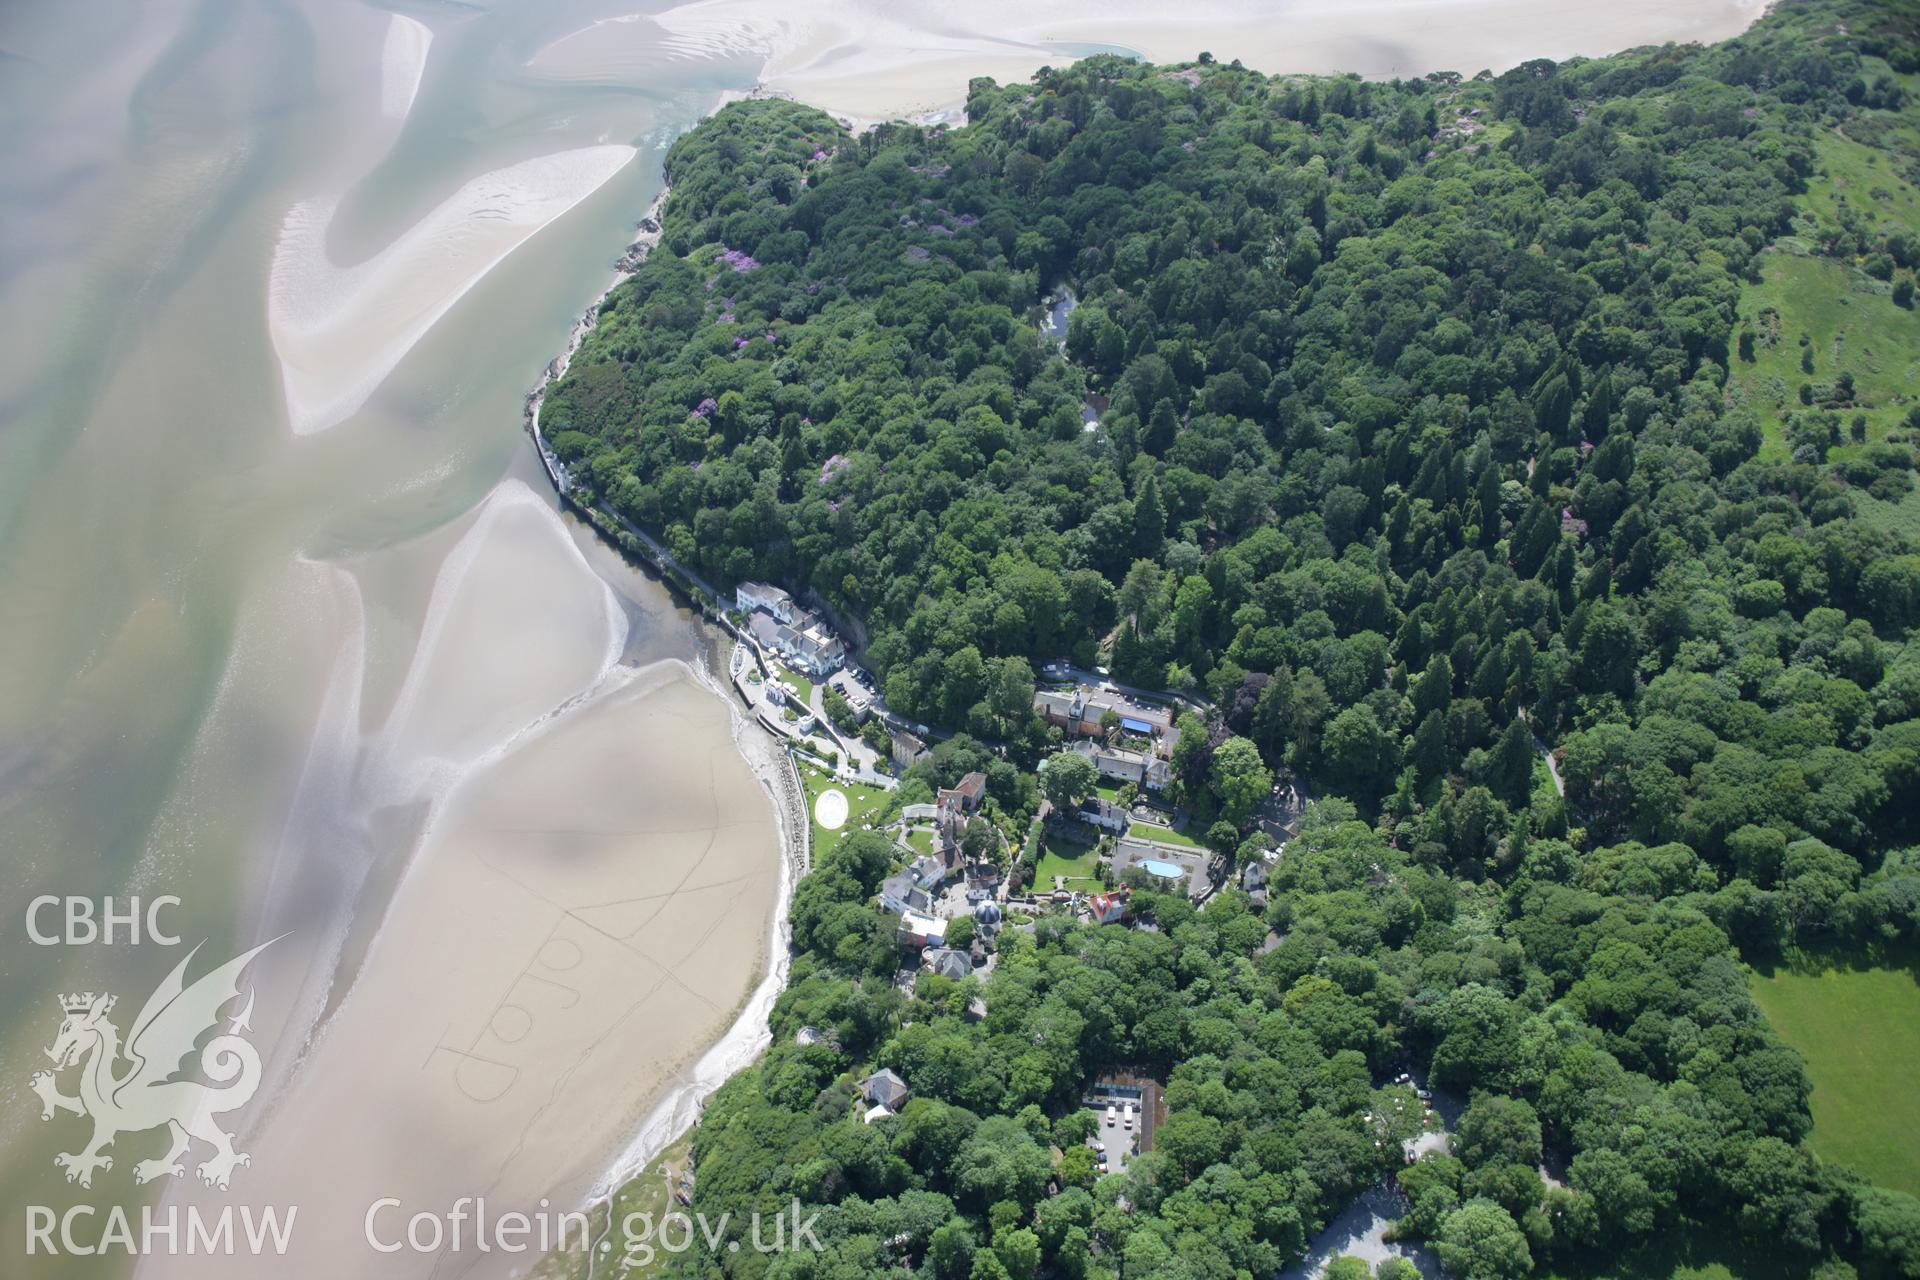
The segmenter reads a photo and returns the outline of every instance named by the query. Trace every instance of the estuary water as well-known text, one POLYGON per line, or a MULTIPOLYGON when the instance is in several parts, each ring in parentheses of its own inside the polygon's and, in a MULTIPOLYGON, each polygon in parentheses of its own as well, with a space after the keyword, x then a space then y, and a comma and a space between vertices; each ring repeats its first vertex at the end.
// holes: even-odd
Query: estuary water
MULTIPOLYGON (((362 1241, 365 1209, 383 1197, 442 1211, 459 1196, 491 1196, 496 1212, 585 1199, 657 1101, 727 1027, 766 963, 783 866, 768 753, 700 674, 711 637, 556 509, 520 427, 522 398, 610 272, 659 186, 665 145, 758 71, 742 57, 634 57, 616 80, 555 76, 529 64, 544 46, 636 7, 566 0, 491 8, 449 3, 392 11, 348 0, 100 1, 0 8, 6 179, 0 189, 0 1003, 0 1274, 41 1276, 506 1274, 516 1261, 377 1254, 362 1241), (196 1142, 176 1175, 138 1184, 135 1165, 166 1153, 167 1129, 122 1132, 82 1188, 53 1159, 83 1149, 91 1125, 64 1111, 45 1121, 31 1082, 63 1022, 62 993, 114 992, 119 1031, 196 943, 188 979, 273 936, 244 978, 263 1078, 249 1103, 217 1119, 250 1157, 222 1192, 196 1176, 213 1149, 196 1142), (29 1237, 30 1212, 86 1206, 76 1243, 97 1243, 111 1206, 300 1206, 286 1258, 51 1257, 29 1237), (178 899, 158 920, 179 941, 39 946, 27 934, 29 903, 38 897, 178 899)), ((34 919, 59 934, 60 906, 34 919)))

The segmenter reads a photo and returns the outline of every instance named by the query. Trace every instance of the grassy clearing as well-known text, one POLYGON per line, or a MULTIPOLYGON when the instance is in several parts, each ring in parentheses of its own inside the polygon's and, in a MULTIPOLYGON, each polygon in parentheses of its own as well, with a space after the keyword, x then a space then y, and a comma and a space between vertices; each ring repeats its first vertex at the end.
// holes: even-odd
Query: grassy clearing
MULTIPOLYGON (((1798 390, 1803 383, 1830 383, 1844 370, 1855 379, 1855 405, 1835 411, 1844 441, 1854 413, 1867 415, 1869 443, 1883 441, 1890 430, 1899 429, 1920 384, 1920 312, 1894 306, 1887 285, 1833 260, 1777 252, 1767 255, 1762 282, 1744 289, 1738 312, 1756 336, 1752 362, 1734 357, 1728 396, 1754 411, 1767 435, 1763 455, 1785 458, 1787 449, 1782 422, 1785 413, 1802 411, 1798 390), (1813 369, 1809 374, 1802 367, 1803 352, 1811 352, 1813 369)), ((1863 505, 1876 504, 1862 493, 1863 505)))
MULTIPOLYGON (((1856 412, 1866 415, 1868 443, 1879 443, 1902 423, 1920 385, 1920 310, 1893 306, 1891 283, 1870 278, 1859 264, 1806 254, 1844 225, 1859 228, 1873 236, 1920 231, 1920 189, 1900 169, 1920 140, 1899 117, 1874 115, 1853 123, 1861 138, 1830 131, 1816 139, 1817 172, 1801 202, 1795 235, 1765 257, 1761 283, 1744 288, 1738 309, 1743 327, 1754 336, 1753 360, 1734 359, 1728 398, 1755 411, 1766 433, 1765 456, 1786 457, 1783 415, 1801 410, 1800 387, 1830 385, 1843 371, 1855 379, 1854 405, 1830 411, 1841 426, 1842 443, 1829 457, 1838 462, 1857 449, 1848 430, 1856 412)), ((1877 526, 1919 528, 1920 504, 1888 503, 1860 495, 1861 516, 1877 526)))
POLYGON ((1896 504, 1861 495, 1856 504, 1856 517, 1870 527, 1883 532, 1902 533, 1911 538, 1920 539, 1920 488, 1916 488, 1896 504))
MULTIPOLYGON (((1821 177, 1810 183, 1804 204, 1829 223, 1840 224, 1847 210, 1862 216, 1867 226, 1881 232, 1920 226, 1920 191, 1898 173, 1888 152, 1830 131, 1821 136, 1815 147, 1821 177)), ((1903 139, 1889 137, 1883 140, 1899 146, 1903 139)))
POLYGON ((1813 1086, 1811 1147, 1823 1157, 1846 1164, 1882 1185, 1920 1195, 1920 1150, 1913 1137, 1920 1132, 1920 1091, 1912 1087, 1913 1063, 1920 1058, 1920 953, 1875 966, 1842 962, 1799 963, 1751 977, 1751 993, 1781 1036, 1804 1056, 1813 1086))

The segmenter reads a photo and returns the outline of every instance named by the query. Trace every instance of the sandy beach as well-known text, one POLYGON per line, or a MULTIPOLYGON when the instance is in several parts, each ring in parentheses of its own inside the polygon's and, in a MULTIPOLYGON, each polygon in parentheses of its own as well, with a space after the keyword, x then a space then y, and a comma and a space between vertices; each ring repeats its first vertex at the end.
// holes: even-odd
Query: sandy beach
POLYGON ((1097 48, 1120 48, 1159 62, 1193 60, 1202 50, 1269 72, 1353 72, 1372 77, 1411 76, 1437 70, 1498 72, 1529 58, 1603 54, 1639 44, 1723 39, 1745 29, 1764 11, 1762 0, 1627 0, 1602 6, 1577 0, 1305 0, 1280 4, 1243 0, 1200 0, 1180 6, 1088 0, 984 0, 961 9, 927 0, 827 0, 801 7, 756 0, 694 0, 652 16, 634 15, 608 20, 547 45, 530 64, 543 72, 586 80, 618 80, 657 59, 748 58, 760 60, 762 86, 859 121, 949 112, 963 101, 968 78, 985 74, 1006 83, 1097 48))
MULTIPOLYGON (((261 1131, 247 1139, 253 1160, 229 1197, 243 1204, 299 1204, 301 1228, 285 1274, 307 1276, 507 1275, 514 1258, 379 1254, 365 1243, 365 1217, 374 1200, 392 1196, 407 1208, 380 1221, 401 1230, 414 1210, 444 1211, 462 1196, 484 1196, 496 1212, 582 1204, 689 1062, 728 1028, 767 961, 767 922, 782 881, 772 806, 733 741, 733 710, 680 663, 614 672, 611 691, 552 717, 456 788, 390 907, 362 971, 261 1131)), ((251 1274, 252 1259, 196 1260, 177 1274, 251 1274)), ((176 1274, 155 1259, 150 1274, 176 1274)))

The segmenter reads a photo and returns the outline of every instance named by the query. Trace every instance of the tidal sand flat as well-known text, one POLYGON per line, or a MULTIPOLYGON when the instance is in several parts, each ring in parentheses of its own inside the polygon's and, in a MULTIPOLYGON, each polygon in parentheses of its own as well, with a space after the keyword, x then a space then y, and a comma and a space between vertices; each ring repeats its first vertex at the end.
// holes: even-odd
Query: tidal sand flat
MULTIPOLYGON (((374 1218, 381 1240, 401 1239, 413 1211, 443 1212, 462 1196, 486 1196, 490 1214, 577 1206, 619 1154, 640 1119, 696 1054, 725 1030, 767 959, 767 924, 778 882, 776 828, 766 795, 733 743, 733 710, 677 661, 623 673, 617 691, 554 718, 459 787, 394 900, 361 974, 262 1132, 250 1137, 252 1165, 236 1178, 231 1198, 254 1204, 299 1204, 300 1223, 288 1275, 506 1274, 530 1256, 379 1254, 364 1242, 367 1212, 375 1200, 392 1196, 404 1205, 374 1218)), ((253 1259, 192 1259, 178 1275, 248 1275, 253 1259)), ((176 1274, 156 1259, 153 1274, 176 1274)))
POLYGON ((1626 0, 1606 6, 1568 0, 1310 0, 1278 6, 1253 0, 1200 0, 1174 8, 1137 0, 1069 0, 1038 6, 1018 0, 984 0, 961 9, 927 0, 826 0, 803 8, 759 0, 692 0, 646 19, 638 15, 554 42, 536 59, 579 78, 613 77, 652 40, 670 57, 764 57, 763 87, 865 121, 951 109, 964 99, 968 78, 985 74, 1006 83, 1098 48, 1126 48, 1154 61, 1188 61, 1205 50, 1268 72, 1356 72, 1369 76, 1418 75, 1434 70, 1502 70, 1528 58, 1602 54, 1638 44, 1721 39, 1746 29, 1765 9, 1760 0, 1626 0))
POLYGON ((624 641, 627 625, 610 588, 595 576, 551 509, 524 484, 511 479, 493 490, 469 531, 446 558, 435 585, 410 676, 399 691, 378 746, 379 763, 392 773, 388 786, 408 787, 408 771, 420 768, 467 769, 573 699, 585 696, 612 666, 624 641), (489 644, 471 643, 478 636, 490 637, 489 644))
POLYGON ((362 900, 369 884, 391 884, 420 857, 415 847, 458 787, 563 710, 603 693, 628 628, 607 584, 594 574, 554 513, 526 485, 511 479, 494 488, 449 544, 445 531, 404 542, 349 563, 316 565, 342 640, 291 813, 261 892, 261 936, 288 935, 266 958, 260 1026, 284 1032, 268 1062, 269 1097, 286 1079, 308 1033, 346 986, 349 934, 371 939, 380 903, 362 900), (387 587, 370 596, 361 581, 413 580, 425 584, 424 600, 387 587), (399 679, 373 679, 376 669, 404 662, 399 679), (422 619, 416 631, 396 624, 408 614, 422 619))
POLYGON ((410 111, 423 76, 432 39, 432 30, 416 19, 395 13, 390 20, 382 54, 381 103, 383 115, 393 119, 404 119, 410 111))
POLYGON ((327 241, 338 198, 302 200, 287 213, 273 257, 268 302, 268 327, 281 368, 287 415, 294 433, 306 435, 332 427, 356 411, 409 351, 462 296, 518 246, 596 190, 634 157, 633 146, 608 144, 573 149, 498 168, 469 181, 375 256, 352 266, 338 266, 329 255, 327 241))

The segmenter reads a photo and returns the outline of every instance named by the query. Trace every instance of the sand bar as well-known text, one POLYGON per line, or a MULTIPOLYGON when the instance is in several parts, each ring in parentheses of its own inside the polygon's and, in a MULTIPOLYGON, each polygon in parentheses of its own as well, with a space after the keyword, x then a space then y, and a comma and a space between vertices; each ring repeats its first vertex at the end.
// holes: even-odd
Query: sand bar
POLYGON ((518 246, 600 187, 635 156, 633 146, 608 144, 574 149, 523 161, 476 176, 372 258, 353 266, 340 267, 327 255, 327 235, 339 200, 331 198, 300 201, 287 213, 273 257, 268 300, 269 331, 280 362, 289 423, 296 434, 311 435, 354 414, 406 354, 463 295, 518 246))
POLYGON ((375 752, 403 796, 422 787, 414 769, 465 771, 503 747, 515 735, 594 687, 620 654, 627 624, 610 588, 593 572, 548 505, 521 482, 508 479, 483 502, 478 518, 445 560, 434 587, 413 667, 396 698, 375 752))
POLYGON ((382 57, 381 98, 382 114, 391 119, 404 119, 410 112, 424 74, 432 38, 432 30, 414 18, 395 13, 390 20, 382 57))

